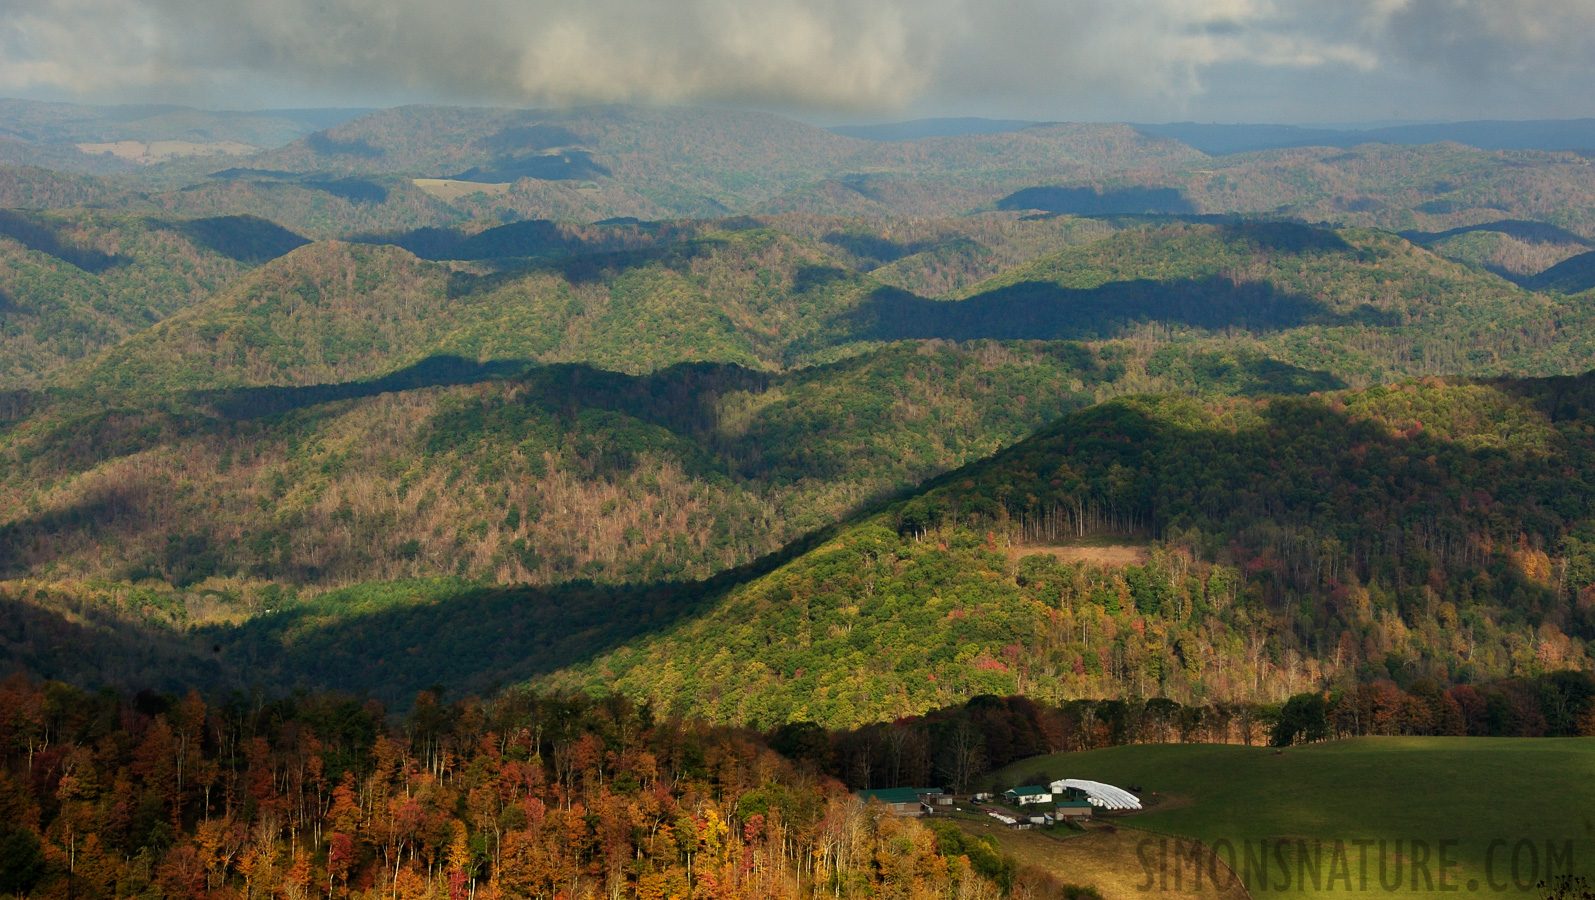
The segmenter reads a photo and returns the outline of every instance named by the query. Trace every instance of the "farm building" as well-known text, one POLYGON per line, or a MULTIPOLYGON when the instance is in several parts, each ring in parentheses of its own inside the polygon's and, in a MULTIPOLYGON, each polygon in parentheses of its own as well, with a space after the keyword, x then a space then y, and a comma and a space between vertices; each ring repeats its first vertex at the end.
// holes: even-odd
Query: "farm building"
POLYGON ((1038 786, 1021 786, 1005 791, 1002 795, 1005 801, 1022 806, 1027 805, 1052 802, 1053 792, 1048 787, 1038 786))
POLYGON ((940 789, 930 788, 895 788, 887 789, 859 791, 856 795, 863 802, 877 801, 887 806, 894 815, 904 817, 925 815, 933 811, 932 806, 939 803, 943 793, 940 789))
POLYGON ((1054 816, 1059 819, 1070 819, 1089 818, 1093 815, 1094 807, 1090 802, 1082 797, 1076 798, 1065 795, 1061 795, 1056 798, 1056 804, 1054 816))
POLYGON ((1121 788, 1099 782, 1081 779, 1065 779, 1051 783, 1050 790, 1061 799, 1072 801, 1083 801, 1098 809, 1118 811, 1143 809, 1140 800, 1132 793, 1121 788))

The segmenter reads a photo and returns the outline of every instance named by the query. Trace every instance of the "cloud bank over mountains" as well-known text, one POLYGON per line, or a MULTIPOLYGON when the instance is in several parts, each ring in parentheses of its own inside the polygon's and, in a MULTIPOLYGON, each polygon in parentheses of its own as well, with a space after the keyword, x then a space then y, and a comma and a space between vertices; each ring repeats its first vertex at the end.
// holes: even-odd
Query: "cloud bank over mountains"
POLYGON ((1441 106, 1499 116, 1595 114, 1595 0, 844 0, 586 0, 470 0, 446 5, 430 0, 0 0, 0 94, 112 101, 179 99, 211 105, 314 95, 319 101, 392 102, 413 99, 528 105, 624 101, 738 104, 842 115, 884 115, 903 111, 992 112, 1047 117, 1117 113, 1124 118, 1275 111, 1274 120, 1303 119, 1302 103, 1374 119, 1408 108, 1413 119, 1441 106))

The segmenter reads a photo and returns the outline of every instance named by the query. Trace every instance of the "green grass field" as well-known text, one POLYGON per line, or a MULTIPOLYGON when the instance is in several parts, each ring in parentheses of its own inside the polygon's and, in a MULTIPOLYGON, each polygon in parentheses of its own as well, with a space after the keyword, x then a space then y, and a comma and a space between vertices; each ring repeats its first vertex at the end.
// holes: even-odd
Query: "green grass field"
POLYGON ((1141 788, 1149 810, 1118 822, 1147 831, 1138 851, 1144 882, 1156 878, 1160 892, 1176 886, 1191 893, 1197 867, 1175 851, 1183 842, 1162 837, 1199 839, 1236 870, 1254 898, 1277 894, 1364 896, 1421 893, 1514 897, 1539 895, 1532 884, 1547 875, 1595 872, 1595 739, 1367 738, 1286 749, 1212 745, 1140 745, 1030 759, 995 774, 996 784, 1030 783, 1040 775, 1092 779, 1141 788))

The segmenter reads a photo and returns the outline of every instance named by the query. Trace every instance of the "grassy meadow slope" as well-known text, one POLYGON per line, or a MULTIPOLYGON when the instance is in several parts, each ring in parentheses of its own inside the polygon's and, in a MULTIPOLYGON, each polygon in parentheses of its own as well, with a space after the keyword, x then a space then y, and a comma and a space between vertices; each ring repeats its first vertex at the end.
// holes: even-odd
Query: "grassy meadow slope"
MULTIPOLYGON (((1589 877, 1595 853, 1589 811, 1595 804, 1595 741, 1580 738, 1358 738, 1284 750, 1224 745, 1137 745, 1031 759, 997 773, 998 781, 1020 785, 1038 773, 1140 786, 1156 803, 1121 823, 1146 832, 1141 843, 1155 879, 1174 881, 1177 867, 1187 889, 1195 882, 1194 865, 1175 859, 1172 845, 1158 846, 1163 835, 1198 839, 1234 865, 1253 896, 1277 894, 1308 897, 1425 895, 1443 890, 1533 897, 1535 880, 1572 873, 1589 877), (1453 867, 1440 872, 1441 842, 1453 867), (1282 857, 1273 859, 1274 849, 1283 843, 1282 857), (1514 882, 1513 852, 1520 858, 1514 882)), ((1213 889, 1204 864, 1202 878, 1213 889)))

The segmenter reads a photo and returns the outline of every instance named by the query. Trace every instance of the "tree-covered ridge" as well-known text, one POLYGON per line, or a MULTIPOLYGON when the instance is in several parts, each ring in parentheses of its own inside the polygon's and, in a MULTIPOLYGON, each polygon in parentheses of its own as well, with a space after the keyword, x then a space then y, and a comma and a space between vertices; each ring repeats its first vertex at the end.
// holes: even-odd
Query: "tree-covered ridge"
POLYGON ((1590 241, 1525 240, 1514 234, 1490 229, 1486 226, 1424 244, 1432 251, 1439 255, 1485 269, 1524 286, 1542 290, 1535 279, 1538 275, 1573 257, 1589 252, 1590 241))
POLYGON ((252 265, 286 252, 304 240, 264 220, 245 217, 198 219, 163 219, 90 212, 59 214, 0 210, 0 389, 33 386, 46 382, 56 371, 178 311, 197 304, 252 265))
POLYGON ((447 311, 448 271, 444 267, 420 261, 398 248, 331 243, 306 246, 248 275, 198 307, 132 337, 68 379, 91 387, 128 391, 167 391, 249 384, 293 384, 349 380, 388 371, 412 341, 447 311))
MULTIPOLYGON (((677 366, 639 377, 577 365, 501 368, 442 358, 375 381, 292 388, 253 388, 192 394, 196 407, 165 398, 115 408, 48 402, 0 435, 0 497, 5 497, 1 557, 11 577, 155 579, 190 588, 213 578, 312 585, 454 573, 514 582, 588 577, 610 582, 702 576, 763 554, 867 501, 996 451, 1060 416, 1133 383, 1222 391, 1259 389, 1247 380, 1147 380, 1145 363, 1114 347, 1095 352, 1076 345, 904 345, 887 347, 834 364, 777 374, 725 365, 677 366)), ((1266 360, 1229 359, 1236 373, 1269 369, 1266 360)))
MULTIPOLYGON (((1551 339, 1525 324, 1515 333, 1487 321, 1578 305, 1528 294, 1489 275, 1445 262, 1390 235, 1286 225, 1172 225, 1123 231, 1001 276, 972 298, 948 303, 907 298, 834 259, 831 249, 858 268, 948 236, 941 227, 841 229, 831 220, 785 219, 803 239, 773 229, 671 228, 556 229, 410 237, 516 251, 543 241, 557 256, 503 273, 423 261, 394 246, 332 243, 303 247, 239 280, 211 301, 133 338, 74 374, 76 391, 14 403, 5 432, 11 573, 36 577, 153 577, 190 586, 215 576, 322 584, 448 573, 531 581, 699 576, 754 558, 872 498, 995 451, 1080 405, 1131 392, 1175 391, 1205 396, 1318 392, 1464 357, 1463 371, 1497 372, 1543 340, 1564 341, 1534 363, 1555 372, 1579 360, 1571 311, 1551 339), (861 351, 857 338, 915 326, 928 338, 1026 327, 1025 313, 1076 328, 1122 328, 1130 339, 1088 346, 898 347, 845 365, 781 372, 794 363, 861 351), (657 415, 604 392, 698 390, 711 406, 657 415), (619 252, 558 256, 589 241, 638 240, 657 232, 660 245, 619 252), (1128 297, 1156 314, 1183 313, 1207 327, 1126 320, 1128 297), (688 360, 737 364, 726 379, 665 371, 688 360), (533 363, 570 362, 645 376, 640 380, 571 367, 512 377, 533 363), (1356 351, 1400 356, 1388 369, 1358 365, 1356 351), (1484 354, 1505 344, 1524 353, 1507 360, 1484 354)), ((1012 240, 1014 251, 1072 237, 1073 227, 1026 230, 999 222, 967 227, 1012 240)))
POLYGON ((265 169, 363 174, 390 173, 498 182, 529 176, 550 181, 621 181, 679 214, 702 215, 706 209, 747 211, 751 205, 796 186, 829 176, 855 172, 945 176, 1001 180, 1019 174, 1129 168, 1189 161, 1200 155, 1178 142, 1144 135, 1124 125, 1066 124, 1039 126, 1017 132, 884 143, 842 137, 822 129, 765 113, 615 106, 552 111, 409 106, 376 112, 250 159, 246 164, 265 169))
POLYGON ((0 208, 19 210, 58 210, 87 205, 101 199, 112 190, 108 182, 91 176, 71 175, 39 167, 13 164, 0 166, 0 208))
MULTIPOLYGON (((502 581, 498 564, 554 548, 537 537, 567 535, 620 564, 643 559, 632 588, 577 581, 545 587, 495 587, 463 582, 369 584, 298 602, 292 590, 221 576, 215 526, 157 548, 150 574, 198 578, 186 592, 154 586, 111 603, 147 609, 145 630, 189 670, 220 663, 241 678, 312 689, 370 689, 384 696, 438 682, 474 689, 537 678, 647 698, 664 710, 771 726, 795 717, 849 727, 958 703, 975 694, 1021 692, 1045 701, 1161 696, 1186 704, 1272 701, 1321 687, 1382 679, 1450 685, 1587 667, 1595 536, 1588 510, 1590 377, 1495 383, 1414 383, 1298 400, 1206 401, 1133 397, 1087 408, 989 460, 943 475, 925 490, 710 581, 664 580, 691 572, 653 566, 674 551, 616 529, 622 508, 498 506, 492 457, 445 457, 439 491, 389 515, 402 529, 419 519, 414 573, 469 553, 502 581), (434 506, 477 478, 482 533, 426 531, 434 506), (236 627, 218 625, 184 638, 159 623, 268 613, 236 627), (1141 547, 1128 553, 1092 550, 1093 542, 1141 547), (525 524, 535 515, 556 525, 543 533, 525 524)), ((344 493, 302 513, 288 541, 267 540, 247 566, 350 560, 386 542, 366 501, 337 481, 355 458, 319 448, 307 468, 344 493)), ((702 395, 712 371, 690 380, 619 389, 595 375, 598 395, 629 395, 630 413, 672 435, 703 408, 671 402, 671 394, 702 395)), ((51 585, 47 602, 25 584, 8 587, 5 610, 37 610, 23 634, 49 635, 102 602, 82 586, 51 585)), ((60 546, 116 547, 111 532, 58 516, 82 535, 10 529, 14 549, 60 546)), ((455 425, 443 446, 469 446, 471 422, 486 436, 538 417, 479 407, 455 425)), ((37 671, 103 679, 108 664, 87 650, 70 662, 36 655, 37 671)), ((214 484, 177 491, 172 517, 203 522, 204 503, 225 493, 214 484)), ((725 548, 724 516, 685 533, 717 554, 725 548)), ((619 460, 641 446, 611 443, 602 451, 619 460)), ((387 477, 414 492, 417 482, 394 466, 387 477)), ((610 494, 656 513, 659 500, 610 494)), ((86 632, 83 647, 110 645, 86 632)))
POLYGON ((632 696, 724 721, 775 723, 797 718, 845 726, 923 711, 979 693, 1024 693, 1052 701, 1083 696, 1163 696, 1179 700, 1275 699, 1341 678, 1430 677, 1442 684, 1587 666, 1595 566, 1591 501, 1590 377, 1492 384, 1413 383, 1321 398, 1203 404, 1187 400, 1128 398, 1083 410, 991 459, 945 476, 925 492, 847 530, 824 546, 726 594, 711 611, 561 675, 558 684, 612 685, 632 696), (1111 570, 1058 562, 1044 547, 1104 532, 1156 538, 1148 563, 1111 570))
POLYGON ((1568 294, 1586 293, 1595 288, 1595 250, 1574 256, 1536 274, 1530 283, 1536 290, 1553 291, 1568 294))
POLYGON ((474 360, 582 361, 636 373, 686 361, 722 361, 757 367, 785 366, 850 340, 850 314, 878 286, 840 266, 811 245, 769 230, 719 233, 657 250, 588 255, 499 275, 481 275, 422 261, 397 247, 333 242, 305 247, 251 274, 198 309, 134 337, 76 376, 76 383, 125 389, 203 389, 250 385, 303 385, 371 378, 443 353, 474 360))
POLYGON ((985 254, 946 230, 919 229, 931 247, 976 254, 968 262, 942 261, 951 271, 905 277, 932 283, 1058 242, 1087 242, 968 288, 958 303, 926 301, 856 271, 916 245, 912 227, 900 243, 885 226, 823 230, 827 220, 769 220, 810 236, 728 222, 712 228, 631 229, 614 237, 548 227, 492 229, 470 237, 425 233, 395 237, 432 256, 495 254, 540 248, 552 257, 491 275, 463 264, 429 265, 393 247, 331 243, 306 247, 253 273, 198 309, 133 338, 77 377, 76 383, 165 389, 328 383, 375 377, 440 354, 479 361, 582 362, 638 373, 680 362, 713 361, 777 369, 850 352, 859 341, 908 338, 1087 339, 1135 335, 1138 340, 1237 342, 1291 364, 1364 383, 1413 374, 1553 374, 1579 370, 1592 356, 1581 303, 1528 293, 1489 274, 1438 258, 1394 236, 1365 230, 1333 231, 1286 224, 1176 225, 1125 230, 1101 240, 1083 225, 1030 233, 999 224, 986 227, 998 249, 985 254), (618 252, 581 253, 586 240, 642 245, 618 252))
POLYGON ((885 296, 878 305, 876 332, 885 337, 1078 339, 1150 332, 1158 336, 1239 334, 1256 348, 1286 362, 1362 382, 1432 374, 1563 374, 1581 370, 1593 360, 1585 305, 1528 292, 1486 272, 1440 258, 1391 234, 1363 229, 1328 230, 1286 223, 1254 223, 1237 225, 1182 224, 1126 231, 1018 268, 963 290, 954 304, 885 296))
POLYGON ((1595 194, 1595 170, 1576 152, 1490 151, 1446 143, 1420 146, 1370 144, 1346 150, 1322 147, 1266 151, 1208 158, 1173 169, 1076 182, 1050 182, 1065 190, 1047 195, 1027 192, 1003 202, 1018 208, 1039 208, 1059 212, 1248 214, 1403 231, 1437 232, 1503 219, 1530 220, 1559 226, 1587 238, 1595 236, 1590 200, 1595 194), (1096 203, 1099 208, 1082 210, 1081 203, 1096 203))

